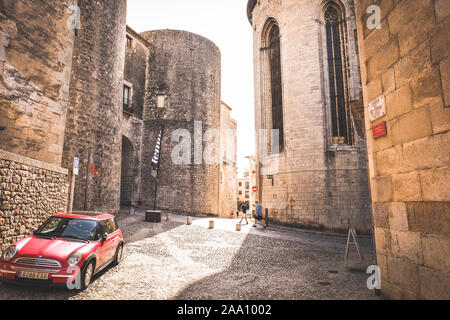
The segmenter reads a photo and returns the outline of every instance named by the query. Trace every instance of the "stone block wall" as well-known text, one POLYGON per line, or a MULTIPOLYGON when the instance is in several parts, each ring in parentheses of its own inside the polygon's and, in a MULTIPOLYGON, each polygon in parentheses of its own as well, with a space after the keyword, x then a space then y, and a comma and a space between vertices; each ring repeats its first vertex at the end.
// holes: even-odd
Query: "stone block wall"
POLYGON ((33 227, 38 227, 49 217, 54 214, 66 211, 69 189, 70 179, 68 175, 68 171, 57 166, 45 163, 1 150, 0 151, 0 255, 12 243, 30 235, 33 227))
POLYGON ((142 150, 143 146, 143 115, 145 96, 146 92, 145 89, 147 78, 148 47, 149 45, 139 34, 127 26, 127 35, 131 40, 131 47, 126 47, 125 59, 124 84, 131 87, 131 104, 129 110, 124 109, 123 113, 122 128, 122 163, 121 186, 121 204, 136 205, 140 204, 141 184, 142 150))
POLYGON ((63 167, 72 168, 74 157, 78 157, 80 161, 79 175, 76 179, 73 210, 99 211, 110 213, 118 212, 120 207, 120 196, 122 133, 124 69, 126 41, 126 0, 109 0, 101 1, 79 0, 78 4, 81 11, 81 27, 75 40, 74 48, 69 101, 65 133, 63 167))
POLYGON ((219 202, 219 216, 229 218, 236 212, 237 204, 236 183, 237 185, 237 135, 236 137, 237 124, 231 117, 231 113, 232 109, 222 101, 221 105, 220 120, 220 138, 221 156, 219 184, 219 193, 220 197, 219 202))
MULTIPOLYGON (((260 165, 258 170, 259 199, 264 207, 270 208, 270 220, 276 223, 335 231, 345 231, 351 226, 364 233, 371 233, 370 199, 366 157, 366 143, 362 134, 365 129, 356 130, 357 124, 353 131, 354 141, 353 145, 339 145, 333 144, 331 125, 330 91, 328 81, 328 66, 323 7, 328 1, 314 0, 272 0, 249 0, 248 12, 254 33, 255 114, 257 137, 260 137, 260 129, 270 128, 271 99, 268 93, 270 76, 267 66, 267 57, 263 34, 269 18, 277 22, 280 30, 281 62, 285 150, 280 155, 271 155, 270 159, 261 163, 263 159, 261 137, 257 142, 257 154, 260 165), (272 174, 263 173, 271 164, 275 169, 272 174)), ((352 103, 359 101, 361 89, 356 40, 356 23, 352 1, 340 1, 346 16, 348 42, 346 43, 349 96, 352 103)))
POLYGON ((144 125, 143 136, 145 140, 142 156, 141 184, 142 188, 141 196, 143 205, 153 206, 155 181, 151 174, 151 162, 160 130, 165 127, 162 145, 161 164, 157 196, 157 208, 193 214, 218 214, 219 198, 219 162, 209 164, 204 162, 201 154, 198 158, 202 163, 195 163, 194 147, 196 143, 200 146, 199 151, 203 151, 209 143, 203 142, 203 136, 208 129, 220 130, 221 76, 221 59, 220 52, 216 45, 206 38, 185 31, 171 30, 159 30, 141 33, 142 37, 150 43, 146 92, 146 100, 144 106, 144 125), (181 141, 172 141, 172 133, 181 129, 188 133, 190 159, 189 163, 180 165, 172 162, 172 152, 181 141), (196 121, 201 122, 201 128, 195 133, 195 125, 196 121))
POLYGON ((370 176, 377 255, 382 274, 382 292, 387 297, 395 299, 450 299, 450 168, 450 105, 449 92, 450 40, 448 36, 450 8, 449 2, 444 0, 362 0, 356 2, 358 27, 360 38, 361 60, 368 143, 370 176), (386 103, 386 115, 372 122, 368 118, 367 105, 376 98, 384 95, 386 103), (366 8, 374 3, 381 8, 381 29, 368 29, 366 8), (387 136, 373 139, 372 127, 383 122, 387 122, 387 136))
POLYGON ((4 150, 49 163, 61 165, 63 149, 65 125, 67 109, 74 35, 74 31, 69 28, 67 23, 71 15, 68 9, 70 5, 76 5, 78 1, 68 0, 52 0, 46 1, 44 6, 41 0, 2 0, 0 8, 0 126, 7 128, 0 132, 0 146, 4 150))
POLYGON ((148 50, 149 45, 145 40, 141 38, 139 34, 127 26, 127 36, 132 39, 131 48, 127 47, 126 48, 124 80, 132 85, 132 108, 134 116, 139 119, 143 119, 143 109, 145 97, 145 89, 147 72, 148 50))

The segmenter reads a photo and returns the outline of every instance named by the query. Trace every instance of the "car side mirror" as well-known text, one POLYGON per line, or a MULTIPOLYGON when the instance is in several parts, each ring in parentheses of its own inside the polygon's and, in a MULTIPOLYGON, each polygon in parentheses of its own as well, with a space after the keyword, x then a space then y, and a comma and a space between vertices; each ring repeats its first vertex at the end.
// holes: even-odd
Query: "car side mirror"
POLYGON ((103 234, 101 238, 101 242, 105 242, 106 241, 108 237, 108 233, 104 233, 106 234, 103 234))
POLYGON ((38 228, 34 227, 32 229, 32 235, 36 235, 38 228))

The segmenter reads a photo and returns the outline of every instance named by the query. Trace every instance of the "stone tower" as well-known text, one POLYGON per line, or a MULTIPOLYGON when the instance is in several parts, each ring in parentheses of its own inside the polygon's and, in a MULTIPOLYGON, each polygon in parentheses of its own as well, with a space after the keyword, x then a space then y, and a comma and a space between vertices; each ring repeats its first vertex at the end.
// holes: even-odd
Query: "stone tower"
POLYGON ((259 199, 270 211, 270 218, 277 223, 337 231, 343 231, 352 226, 362 232, 371 232, 370 201, 366 160, 366 144, 361 120, 362 100, 359 70, 356 25, 353 1, 293 0, 249 0, 248 5, 248 14, 254 33, 255 114, 256 118, 258 160, 260 164, 258 171, 259 199))
POLYGON ((204 135, 209 129, 220 130, 221 85, 221 56, 218 47, 208 39, 186 31, 166 30, 143 32, 141 36, 150 43, 149 51, 147 93, 143 117, 144 124, 143 137, 144 142, 141 178, 142 186, 142 203, 153 206, 155 190, 155 180, 151 175, 151 163, 157 139, 162 128, 164 128, 160 166, 160 180, 158 186, 156 203, 158 208, 194 214, 218 214, 219 194, 219 162, 209 163, 205 162, 201 151, 205 150, 207 143, 203 141, 204 135), (187 142, 186 161, 180 164, 173 162, 172 155, 174 148, 182 141, 187 142), (183 133, 182 138, 172 136, 178 129, 183 133))
POLYGON ((81 0, 77 3, 81 11, 81 27, 75 40, 68 113, 67 117, 63 164, 67 168, 72 168, 74 156, 80 158, 80 173, 76 180, 74 198, 74 210, 91 210, 107 212, 115 212, 119 210, 120 198, 121 159, 122 137, 121 131, 122 111, 122 101, 124 70, 126 29, 126 0, 113 0, 99 1, 81 0))

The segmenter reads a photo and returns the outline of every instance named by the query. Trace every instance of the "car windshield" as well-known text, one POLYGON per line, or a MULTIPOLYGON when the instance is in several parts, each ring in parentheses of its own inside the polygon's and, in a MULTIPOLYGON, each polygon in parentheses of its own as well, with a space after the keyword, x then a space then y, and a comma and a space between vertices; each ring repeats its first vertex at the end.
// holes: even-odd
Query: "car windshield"
POLYGON ((98 222, 97 221, 91 220, 76 219, 57 217, 51 217, 36 231, 35 235, 40 236, 54 238, 63 238, 83 240, 95 240, 98 222))

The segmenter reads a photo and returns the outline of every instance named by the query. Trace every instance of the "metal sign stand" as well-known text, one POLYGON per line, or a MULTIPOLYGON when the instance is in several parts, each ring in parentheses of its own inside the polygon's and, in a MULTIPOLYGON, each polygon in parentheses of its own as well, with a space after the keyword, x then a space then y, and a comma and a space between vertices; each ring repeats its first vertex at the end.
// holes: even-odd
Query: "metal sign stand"
POLYGON ((347 242, 346 246, 345 259, 346 262, 348 259, 349 251, 351 243, 352 244, 354 244, 358 253, 359 256, 362 262, 364 263, 364 258, 362 252, 361 252, 359 244, 357 240, 356 232, 354 228, 350 228, 348 234, 347 242))
POLYGON ((71 214, 73 210, 74 194, 76 177, 79 173, 79 166, 80 162, 79 158, 74 157, 74 165, 72 171, 71 184, 69 197, 68 212, 70 214, 71 214))

